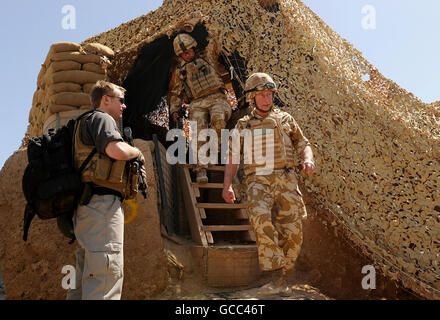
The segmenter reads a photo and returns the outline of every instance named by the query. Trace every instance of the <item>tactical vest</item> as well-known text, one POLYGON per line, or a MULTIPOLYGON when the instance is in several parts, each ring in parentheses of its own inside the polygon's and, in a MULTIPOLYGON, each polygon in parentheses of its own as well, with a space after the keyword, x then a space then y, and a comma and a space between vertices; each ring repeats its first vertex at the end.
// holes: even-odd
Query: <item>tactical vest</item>
MULTIPOLYGON (((96 185, 114 190, 120 193, 124 199, 131 199, 135 198, 138 191, 138 183, 139 171, 131 170, 128 161, 121 161, 112 159, 106 155, 96 152, 82 173, 81 179, 83 183, 92 183, 96 185)), ((95 146, 89 146, 84 144, 81 139, 82 126, 84 122, 84 119, 79 122, 75 129, 75 166, 78 167, 87 157, 95 146)))
POLYGON ((262 169, 266 167, 270 170, 273 162, 273 170, 277 170, 287 168, 293 168, 295 164, 294 151, 294 147, 291 139, 288 134, 290 128, 287 124, 283 124, 279 110, 275 109, 267 117, 259 119, 246 117, 245 129, 248 129, 252 136, 252 157, 250 160, 250 153, 246 156, 246 143, 244 143, 244 162, 243 166, 245 174, 247 175, 256 173, 257 168, 262 169), (261 163, 263 159, 267 159, 265 163, 261 163), (271 154, 273 151, 273 157, 271 154))
POLYGON ((203 58, 197 57, 193 61, 182 64, 179 68, 183 77, 184 85, 184 89, 187 96, 193 99, 197 99, 213 93, 218 92, 221 88, 225 87, 224 83, 222 79, 216 70, 203 58))

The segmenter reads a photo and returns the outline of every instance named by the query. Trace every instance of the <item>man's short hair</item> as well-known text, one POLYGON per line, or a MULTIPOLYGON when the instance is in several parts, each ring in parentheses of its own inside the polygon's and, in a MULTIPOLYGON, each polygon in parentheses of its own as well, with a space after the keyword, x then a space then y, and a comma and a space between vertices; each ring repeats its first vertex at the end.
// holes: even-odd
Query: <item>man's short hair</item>
POLYGON ((126 90, 122 87, 118 86, 112 83, 102 80, 101 80, 96 82, 96 83, 92 88, 90 94, 90 98, 91 104, 94 109, 99 108, 102 98, 105 95, 112 95, 114 94, 116 89, 122 90, 120 91, 125 94, 126 90))

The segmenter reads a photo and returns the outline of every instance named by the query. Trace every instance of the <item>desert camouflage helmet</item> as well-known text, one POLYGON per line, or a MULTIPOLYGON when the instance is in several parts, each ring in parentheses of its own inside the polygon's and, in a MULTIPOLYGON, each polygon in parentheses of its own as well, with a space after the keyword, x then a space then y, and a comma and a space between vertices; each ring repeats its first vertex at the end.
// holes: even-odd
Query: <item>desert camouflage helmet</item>
POLYGON ((255 92, 257 91, 270 90, 275 92, 277 89, 275 82, 273 80, 268 74, 264 73, 253 73, 247 80, 245 84, 245 91, 247 100, 249 101, 255 97, 255 92))
POLYGON ((188 34, 184 33, 181 33, 176 36, 173 43, 175 53, 177 56, 181 54, 189 49, 197 46, 197 43, 195 39, 188 34))

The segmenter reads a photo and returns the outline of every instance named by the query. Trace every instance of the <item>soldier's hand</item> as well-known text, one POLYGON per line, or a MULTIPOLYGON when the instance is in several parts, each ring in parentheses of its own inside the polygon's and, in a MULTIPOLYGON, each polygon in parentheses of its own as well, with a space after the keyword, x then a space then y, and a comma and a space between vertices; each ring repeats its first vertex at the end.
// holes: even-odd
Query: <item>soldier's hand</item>
POLYGON ((231 185, 229 188, 224 188, 222 192, 222 196, 226 203, 234 203, 235 199, 236 200, 234 191, 231 185))
POLYGON ((135 159, 138 160, 142 165, 145 164, 145 159, 142 152, 137 148, 135 148, 139 150, 139 154, 137 158, 135 159))
POLYGON ((178 112, 174 112, 171 114, 171 118, 173 122, 177 122, 179 118, 179 116, 178 112))
POLYGON ((314 172, 315 168, 315 165, 313 161, 304 161, 303 168, 304 172, 309 176, 312 176, 314 172))

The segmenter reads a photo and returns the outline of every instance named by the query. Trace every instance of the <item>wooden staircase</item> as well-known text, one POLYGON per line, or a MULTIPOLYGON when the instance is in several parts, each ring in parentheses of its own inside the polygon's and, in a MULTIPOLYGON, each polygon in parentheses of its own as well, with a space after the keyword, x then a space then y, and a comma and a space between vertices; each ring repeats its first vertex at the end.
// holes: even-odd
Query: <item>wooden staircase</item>
POLYGON ((194 257, 198 258, 198 263, 204 272, 205 279, 208 285, 215 286, 236 286, 247 285, 256 279, 260 274, 258 267, 258 259, 254 233, 248 217, 246 203, 237 203, 231 204, 225 203, 221 196, 223 186, 224 166, 210 166, 207 170, 209 182, 202 184, 195 182, 195 176, 192 172, 193 165, 179 165, 179 179, 192 238, 196 245, 192 249, 194 257))

